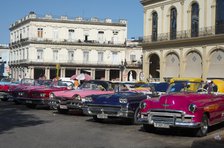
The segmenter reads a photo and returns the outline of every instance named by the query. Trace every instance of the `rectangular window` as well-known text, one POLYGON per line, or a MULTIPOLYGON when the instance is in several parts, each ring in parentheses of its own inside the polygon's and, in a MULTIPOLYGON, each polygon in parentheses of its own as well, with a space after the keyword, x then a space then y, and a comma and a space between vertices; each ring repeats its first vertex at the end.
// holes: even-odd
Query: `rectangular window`
POLYGON ((54 61, 58 61, 58 50, 53 50, 53 59, 54 61))
POLYGON ((37 49, 37 60, 43 60, 43 50, 41 49, 37 49))
POLYGON ((73 41, 74 39, 74 30, 73 29, 69 29, 68 31, 69 35, 68 33, 68 39, 69 41, 73 41))
POLYGON ((84 51, 83 54, 83 63, 88 63, 89 59, 89 52, 88 51, 84 51))
POLYGON ((38 28, 37 30, 37 34, 38 38, 43 38, 43 28, 38 28))
POLYGON ((116 52, 112 52, 112 64, 118 64, 119 63, 118 60, 118 53, 116 52))
POLYGON ((103 31, 99 31, 98 34, 98 39, 99 43, 103 43, 104 41, 104 32, 103 31))
POLYGON ((136 62, 136 55, 130 55, 130 61, 132 62, 136 62))
POLYGON ((55 29, 53 31, 53 39, 56 40, 58 39, 58 31, 59 30, 55 29))
POLYGON ((68 59, 69 61, 73 61, 74 59, 74 51, 69 51, 68 54, 68 59))
POLYGON ((103 55, 104 55, 102 51, 99 51, 98 54, 98 63, 102 63, 103 61, 103 55))

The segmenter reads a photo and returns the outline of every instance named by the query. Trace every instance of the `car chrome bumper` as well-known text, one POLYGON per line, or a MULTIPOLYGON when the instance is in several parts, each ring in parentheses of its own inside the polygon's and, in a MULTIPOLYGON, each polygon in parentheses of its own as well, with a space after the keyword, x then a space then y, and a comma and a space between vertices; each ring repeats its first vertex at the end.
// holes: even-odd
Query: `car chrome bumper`
POLYGON ((49 103, 49 99, 39 98, 37 98, 33 99, 35 98, 30 99, 30 98, 17 97, 17 99, 16 100, 21 103, 24 104, 29 104, 44 105, 48 105, 49 103))
POLYGON ((108 117, 112 117, 127 118, 133 118, 134 114, 134 111, 128 110, 128 108, 124 108, 120 106, 121 107, 112 107, 114 106, 106 107, 98 107, 94 106, 96 107, 84 107, 83 110, 84 114, 93 116, 102 114, 106 114, 108 117))
POLYGON ((83 106, 83 102, 79 101, 69 100, 62 101, 58 99, 50 99, 48 105, 49 103, 50 108, 54 109, 61 108, 59 107, 64 106, 60 109, 76 110, 82 110, 83 106))
POLYGON ((144 124, 148 124, 153 125, 155 126, 161 124, 159 125, 164 125, 164 127, 175 127, 192 128, 196 128, 201 127, 201 122, 193 122, 194 115, 189 115, 184 112, 181 111, 167 110, 167 112, 163 110, 154 110, 146 113, 142 113, 139 119, 138 120, 139 123, 144 124))

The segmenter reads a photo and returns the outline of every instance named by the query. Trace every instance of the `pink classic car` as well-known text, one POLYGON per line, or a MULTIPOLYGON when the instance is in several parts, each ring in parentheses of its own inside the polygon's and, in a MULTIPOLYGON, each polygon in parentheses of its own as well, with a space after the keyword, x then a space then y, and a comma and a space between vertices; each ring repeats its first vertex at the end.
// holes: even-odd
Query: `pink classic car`
POLYGON ((52 92, 49 96, 50 100, 51 100, 49 104, 50 105, 52 109, 57 109, 59 113, 68 113, 69 110, 77 110, 81 111, 85 101, 85 97, 94 94, 105 94, 114 93, 113 86, 113 84, 112 83, 108 81, 95 80, 91 80, 89 81, 85 81, 78 89, 67 91, 62 91, 52 92))
POLYGON ((207 136, 209 126, 217 124, 224 121, 224 95, 220 94, 217 92, 209 92, 205 89, 202 88, 202 83, 201 79, 192 79, 188 80, 180 79, 172 82, 168 89, 167 94, 161 96, 157 98, 152 98, 144 100, 140 104, 140 111, 138 121, 143 124, 143 128, 145 131, 152 132, 157 128, 171 128, 176 127, 187 128, 191 129, 196 136, 207 136))

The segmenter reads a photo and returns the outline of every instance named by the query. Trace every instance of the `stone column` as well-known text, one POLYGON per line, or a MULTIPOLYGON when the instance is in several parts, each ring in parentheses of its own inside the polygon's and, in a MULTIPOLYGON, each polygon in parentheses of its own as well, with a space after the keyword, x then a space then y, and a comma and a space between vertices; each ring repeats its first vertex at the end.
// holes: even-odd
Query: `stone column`
POLYGON ((95 68, 94 68, 92 69, 91 70, 91 75, 92 79, 96 80, 95 79, 95 68))
POLYGON ((203 53, 202 58, 202 67, 203 65, 202 69, 203 67, 202 74, 202 78, 205 82, 206 81, 208 73, 209 63, 209 59, 207 59, 207 54, 206 53, 207 47, 205 46, 202 47, 203 49, 202 55, 203 53))
POLYGON ((164 80, 164 67, 165 69, 164 64, 164 60, 165 58, 163 56, 163 50, 160 50, 160 81, 163 82, 164 80))
POLYGON ((65 77, 65 67, 61 67, 60 71, 60 75, 61 77, 65 77))
POLYGON ((30 78, 33 79, 34 79, 34 67, 30 67, 30 78))
POLYGON ((144 81, 148 81, 146 80, 149 78, 150 72, 149 74, 149 69, 150 63, 149 62, 148 53, 145 51, 143 51, 143 67, 144 81))
POLYGON ((108 81, 110 80, 110 69, 106 69, 105 72, 105 80, 108 81))
POLYGON ((50 68, 49 67, 45 67, 45 73, 46 79, 50 79, 50 68))
POLYGON ((179 72, 179 76, 182 77, 184 76, 184 68, 185 62, 185 58, 183 54, 183 48, 180 48, 180 54, 179 61, 179 65, 180 71, 179 72))
POLYGON ((80 75, 81 70, 77 68, 76 71, 77 76, 79 73, 80 75))

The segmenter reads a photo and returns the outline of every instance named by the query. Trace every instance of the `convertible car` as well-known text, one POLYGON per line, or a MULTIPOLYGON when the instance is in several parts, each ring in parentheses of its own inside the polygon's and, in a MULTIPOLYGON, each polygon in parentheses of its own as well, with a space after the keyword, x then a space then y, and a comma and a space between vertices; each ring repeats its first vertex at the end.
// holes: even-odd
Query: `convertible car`
MULTIPOLYGON (((85 107, 83 108, 84 114, 93 116, 94 121, 101 121, 110 118, 121 118, 127 121, 132 124, 136 124, 139 113, 139 102, 150 97, 154 97, 158 95, 153 92, 149 93, 147 93, 140 91, 133 91, 133 87, 131 90, 125 89, 127 90, 118 89, 116 90, 118 91, 113 94, 95 95, 93 95, 85 97, 85 107)), ((150 90, 154 90, 154 88, 147 88, 150 90)))
POLYGON ((18 91, 18 95, 17 98, 18 102, 19 102, 26 105, 26 106, 30 108, 34 108, 38 105, 44 105, 49 107, 49 94, 52 92, 60 91, 64 90, 67 91, 72 89, 73 85, 74 84, 70 81, 57 81, 55 82, 51 82, 50 84, 46 85, 42 85, 38 87, 36 86, 32 86, 21 89, 23 90, 18 91))
POLYGON ((140 104, 140 117, 138 121, 143 124, 143 128, 147 131, 151 132, 158 128, 171 128, 175 127, 186 128, 192 129, 192 130, 196 136, 207 136, 209 126, 217 124, 224 121, 224 95, 217 93, 208 92, 208 91, 202 88, 203 84, 201 79, 196 79, 180 78, 178 79, 173 79, 168 89, 166 94, 159 97, 151 98, 143 100, 140 104))
POLYGON ((0 97, 2 101, 6 101, 10 98, 8 98, 9 90, 11 87, 15 87, 20 83, 18 82, 9 80, 8 78, 6 82, 5 78, 4 80, 1 80, 0 83, 0 97))
POLYGON ((57 109, 59 113, 68 113, 69 110, 73 110, 82 111, 82 108, 85 101, 85 97, 89 95, 96 94, 109 94, 114 93, 113 86, 113 84, 112 83, 108 81, 94 80, 89 80, 91 81, 86 81, 77 89, 72 90, 68 91, 59 91, 50 93, 49 97, 50 99, 49 105, 50 105, 52 109, 57 109))

